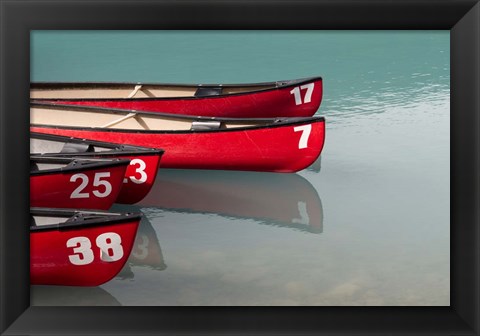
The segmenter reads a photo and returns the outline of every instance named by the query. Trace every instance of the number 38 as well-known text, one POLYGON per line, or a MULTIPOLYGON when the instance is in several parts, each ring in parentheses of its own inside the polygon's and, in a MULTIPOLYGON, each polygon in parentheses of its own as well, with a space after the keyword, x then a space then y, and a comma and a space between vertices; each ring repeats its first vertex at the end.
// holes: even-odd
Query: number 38
MULTIPOLYGON (((120 260, 124 254, 123 248, 121 244, 121 237, 116 233, 112 232, 108 232, 100 235, 96 238, 95 242, 100 251, 100 260, 107 262, 112 262, 120 260)), ((95 260, 91 242, 87 237, 73 237, 66 242, 66 246, 73 249, 74 254, 68 256, 70 262, 74 265, 86 265, 91 263, 95 260)))

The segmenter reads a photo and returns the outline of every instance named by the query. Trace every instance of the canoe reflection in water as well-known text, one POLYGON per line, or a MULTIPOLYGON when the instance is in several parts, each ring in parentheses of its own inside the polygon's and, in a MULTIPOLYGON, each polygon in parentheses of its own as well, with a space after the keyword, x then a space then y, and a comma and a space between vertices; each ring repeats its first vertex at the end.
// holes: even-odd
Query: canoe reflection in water
POLYGON ((321 157, 320 155, 317 159, 313 164, 306 168, 307 171, 318 173, 321 171, 321 157))
MULTIPOLYGON (((138 228, 137 233, 131 253, 126 264, 116 277, 117 279, 124 280, 132 280, 135 276, 130 266, 140 266, 147 267, 153 270, 161 271, 167 268, 157 235, 157 234, 147 216, 143 216, 138 228)), ((137 206, 123 205, 116 204, 111 208, 117 211, 121 210, 142 212, 140 207, 137 206)))
POLYGON ((289 174, 258 172, 164 169, 160 168, 155 183, 150 192, 138 205, 142 207, 157 207, 164 210, 185 213, 206 213, 229 217, 253 219, 263 224, 293 228, 307 232, 318 233, 323 232, 323 210, 321 201, 317 192, 308 180, 297 174, 289 174))

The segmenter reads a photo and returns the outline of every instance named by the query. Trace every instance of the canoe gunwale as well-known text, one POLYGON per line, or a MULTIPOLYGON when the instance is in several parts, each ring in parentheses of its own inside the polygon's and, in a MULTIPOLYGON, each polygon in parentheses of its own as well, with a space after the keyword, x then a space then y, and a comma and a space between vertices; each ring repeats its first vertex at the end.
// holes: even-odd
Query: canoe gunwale
POLYGON ((108 159, 102 160, 103 159, 87 158, 59 157, 57 156, 37 156, 31 155, 29 160, 38 161, 53 161, 52 164, 56 161, 60 163, 68 162, 81 161, 83 164, 76 166, 72 166, 68 165, 64 167, 37 171, 30 171, 30 176, 42 176, 56 174, 64 174, 74 172, 79 172, 87 170, 106 168, 110 168, 120 166, 127 166, 130 164, 130 160, 126 159, 119 159, 113 158, 109 160, 108 159))
POLYGON ((159 87, 162 86, 180 88, 211 88, 215 87, 232 88, 267 86, 267 88, 243 92, 221 94, 217 95, 210 95, 197 97, 193 96, 156 97, 132 98, 124 97, 126 98, 31 98, 32 101, 132 101, 139 100, 143 101, 154 100, 191 100, 214 99, 253 94, 277 90, 281 90, 315 81, 323 81, 322 77, 319 76, 315 77, 298 79, 256 83, 240 84, 181 84, 159 83, 125 82, 120 83, 108 82, 34 82, 30 84, 30 89, 40 89, 45 86, 45 90, 54 89, 60 90, 60 86, 67 86, 72 89, 84 86, 91 86, 93 90, 96 87, 117 87, 121 88, 139 85, 159 87))
POLYGON ((99 127, 89 127, 67 126, 62 126, 43 124, 30 124, 30 127, 56 129, 66 129, 86 131, 101 132, 141 133, 146 134, 182 134, 205 133, 241 132, 265 129, 269 129, 299 125, 307 124, 311 124, 319 122, 325 122, 325 117, 317 117, 315 118, 307 118, 297 121, 286 122, 271 124, 255 126, 218 129, 192 130, 147 130, 103 128, 99 127))
POLYGON ((168 113, 145 111, 86 106, 76 106, 59 104, 31 102, 30 107, 47 108, 55 109, 59 110, 66 109, 73 112, 94 112, 125 115, 131 113, 141 116, 152 116, 156 118, 165 118, 185 120, 189 122, 210 122, 215 121, 227 123, 233 123, 237 122, 241 124, 258 122, 263 124, 258 125, 227 128, 205 129, 198 129, 194 130, 190 129, 182 130, 144 130, 121 128, 111 128, 95 126, 84 126, 41 124, 30 123, 30 127, 41 127, 63 129, 68 129, 111 132, 139 133, 152 134, 181 134, 204 133, 227 132, 243 131, 263 129, 290 126, 309 123, 321 122, 325 122, 325 117, 321 116, 303 117, 256 118, 228 118, 206 117, 187 115, 177 115, 168 113))
POLYGON ((100 226, 123 224, 130 223, 136 221, 140 221, 142 217, 142 213, 118 213, 95 211, 71 209, 41 208, 30 208, 30 214, 33 216, 37 215, 38 216, 42 215, 54 217, 56 216, 63 217, 67 215, 76 216, 74 215, 85 214, 97 215, 101 217, 83 220, 64 222, 56 224, 40 225, 41 226, 33 225, 30 226, 30 231, 47 231, 58 230, 62 231, 71 229, 100 226))

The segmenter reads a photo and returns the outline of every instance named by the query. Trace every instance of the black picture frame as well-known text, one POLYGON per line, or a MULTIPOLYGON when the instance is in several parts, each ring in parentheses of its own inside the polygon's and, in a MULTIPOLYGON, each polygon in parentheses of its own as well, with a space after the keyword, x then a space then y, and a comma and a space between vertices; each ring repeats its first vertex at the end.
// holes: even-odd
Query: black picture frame
POLYGON ((479 194, 480 30, 480 5, 478 0, 451 0, 409 1, 405 0, 269 1, 148 1, 122 0, 116 1, 0 0, 1 47, 0 92, 0 330, 4 335, 133 334, 296 334, 399 334, 478 335, 480 330, 479 227, 479 194), (445 307, 29 307, 28 184, 29 63, 30 31, 35 29, 81 30, 116 29, 348 29, 447 29, 451 34, 451 307, 445 307))

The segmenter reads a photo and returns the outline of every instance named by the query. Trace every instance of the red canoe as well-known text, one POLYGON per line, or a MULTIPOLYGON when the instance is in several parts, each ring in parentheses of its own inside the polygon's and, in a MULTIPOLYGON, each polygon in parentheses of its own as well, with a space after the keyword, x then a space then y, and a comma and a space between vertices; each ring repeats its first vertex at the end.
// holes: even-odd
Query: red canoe
POLYGON ((320 197, 315 189, 308 180, 297 174, 285 174, 250 172, 163 169, 158 172, 155 185, 150 193, 137 205, 144 207, 157 207, 169 211, 184 213, 210 213, 227 217, 252 219, 262 224, 293 228, 298 230, 319 233, 323 232, 323 209, 320 197))
POLYGON ((63 105, 32 103, 30 109, 31 131, 35 132, 62 135, 121 144, 128 143, 139 146, 145 146, 164 149, 165 153, 162 158, 162 167, 169 168, 244 170, 259 171, 292 172, 301 170, 312 164, 319 156, 323 147, 325 135, 325 122, 324 117, 260 119, 236 119, 195 117, 127 110, 115 110, 92 107, 68 106, 63 105))
POLYGON ((155 181, 161 157, 164 152, 163 150, 144 147, 114 144, 103 142, 86 140, 77 138, 31 132, 30 135, 30 149, 31 155, 37 156, 91 158, 117 158, 130 160, 130 164, 127 168, 120 193, 115 202, 130 204, 137 203, 147 195, 155 181))
POLYGON ((85 159, 53 157, 36 157, 30 156, 30 206, 35 207, 98 209, 105 210, 110 208, 117 198, 123 185, 123 181, 129 160, 113 159, 109 160, 95 159, 85 159))
POLYGON ((313 116, 321 104, 323 90, 321 77, 303 79, 251 84, 208 84, 196 85, 174 84, 120 83, 32 83, 30 87, 31 98, 40 101, 67 104, 95 106, 110 108, 127 109, 213 117, 246 118, 303 117, 313 116))
POLYGON ((45 208, 31 208, 30 239, 30 284, 42 285, 98 286, 112 279, 122 269, 130 254, 141 217, 141 214, 100 212, 51 209, 45 208))

